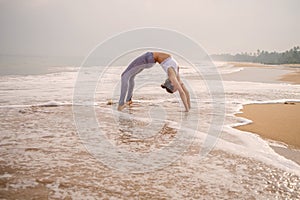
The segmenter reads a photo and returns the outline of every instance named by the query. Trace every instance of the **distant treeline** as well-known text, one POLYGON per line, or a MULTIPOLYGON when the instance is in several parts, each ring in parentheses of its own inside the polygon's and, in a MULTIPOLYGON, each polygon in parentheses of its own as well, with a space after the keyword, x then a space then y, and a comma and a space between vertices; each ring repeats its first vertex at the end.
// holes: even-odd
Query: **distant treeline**
POLYGON ((300 62, 300 47, 298 46, 297 46, 285 52, 272 52, 257 50, 257 52, 253 53, 247 53, 247 52, 234 55, 228 54, 217 54, 211 55, 211 56, 213 60, 222 61, 228 61, 247 62, 251 62, 267 64, 299 64, 300 62))

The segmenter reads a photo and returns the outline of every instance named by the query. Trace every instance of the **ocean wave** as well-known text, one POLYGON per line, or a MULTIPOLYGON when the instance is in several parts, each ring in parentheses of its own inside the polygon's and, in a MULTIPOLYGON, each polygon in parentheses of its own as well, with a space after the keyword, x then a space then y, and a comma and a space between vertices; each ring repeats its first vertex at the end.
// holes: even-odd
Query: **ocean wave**
POLYGON ((37 104, 29 104, 31 105, 27 104, 11 105, 1 105, 0 108, 16 108, 33 107, 51 107, 68 106, 72 106, 72 102, 64 102, 52 101, 48 101, 48 102, 37 104))

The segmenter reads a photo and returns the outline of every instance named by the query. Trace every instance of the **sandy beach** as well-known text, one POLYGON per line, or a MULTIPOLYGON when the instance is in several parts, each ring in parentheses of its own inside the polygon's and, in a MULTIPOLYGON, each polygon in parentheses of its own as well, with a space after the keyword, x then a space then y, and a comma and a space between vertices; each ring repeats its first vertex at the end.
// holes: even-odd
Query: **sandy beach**
POLYGON ((245 105, 241 111, 243 113, 236 114, 236 116, 245 118, 249 119, 253 122, 246 125, 235 127, 240 130, 252 132, 259 134, 263 137, 268 138, 274 140, 281 141, 293 147, 300 148, 300 123, 299 125, 300 117, 300 103, 286 102, 287 103, 264 104, 255 104, 245 105))
MULTIPOLYGON (((300 87, 295 84, 287 86, 284 82, 276 81, 279 75, 291 72, 290 70, 264 68, 268 73, 257 74, 263 71, 258 67, 251 67, 238 70, 225 64, 219 67, 220 73, 227 79, 223 80, 224 88, 213 99, 201 79, 196 79, 192 68, 186 67, 181 72, 191 90, 192 108, 189 113, 183 113, 175 95, 167 94, 160 88, 160 82, 166 77, 160 76, 161 68, 155 67, 140 75, 136 83, 149 81, 149 84, 134 91, 134 104, 119 115, 115 110, 115 104, 107 105, 107 98, 117 103, 119 92, 118 83, 123 66, 115 66, 108 69, 102 79, 102 84, 96 92, 95 104, 72 104, 74 84, 77 74, 77 70, 64 69, 59 73, 19 76, 0 76, 0 199, 7 199, 169 199, 299 199, 300 167, 296 162, 298 153, 290 148, 271 147, 268 139, 233 128, 234 124, 245 123, 244 119, 233 116, 242 105, 251 102, 269 102, 287 98, 300 99, 300 87), (89 132, 92 119, 84 112, 79 112, 79 116, 88 127, 81 136, 78 132, 78 122, 74 118, 75 107, 82 111, 91 110, 106 141, 110 144, 110 148, 100 146, 100 152, 107 157, 97 158, 87 146, 82 137, 89 132), (121 170, 117 167, 124 166, 127 170, 128 165, 120 161, 126 160, 132 161, 129 166, 139 163, 135 156, 140 155, 145 159, 162 150, 168 151, 162 154, 166 159, 159 159, 158 155, 151 157, 151 161, 142 166, 143 171, 136 173, 121 170), (224 125, 218 136, 208 138, 213 116, 221 116, 224 114, 224 125), (211 150, 205 157, 200 155, 205 142, 217 139, 211 150), (226 106, 226 114, 212 109, 215 101, 226 106), (119 152, 127 151, 126 157, 112 156, 112 148, 119 152), (184 148, 178 153, 175 147, 163 149, 173 144, 181 144, 184 148), (226 101, 220 97, 223 92, 226 96, 226 101), (171 155, 176 155, 173 160, 167 160, 171 155), (160 167, 148 171, 149 167, 160 167), (119 162, 124 165, 113 165, 119 162), (116 89, 112 96, 112 88, 116 89)), ((299 103, 282 106, 299 109, 299 103)), ((93 141, 101 141, 96 134, 92 136, 93 141)), ((97 67, 93 67, 89 73, 93 74, 97 67)), ((215 133, 216 129, 211 129, 215 133)))
POLYGON ((276 79, 277 80, 288 83, 296 84, 300 84, 300 64, 290 64, 274 65, 270 65, 258 63, 240 62, 228 62, 228 64, 233 66, 237 68, 243 68, 243 67, 247 68, 266 69, 273 69, 273 71, 277 69, 285 70, 289 70, 286 72, 289 72, 278 76, 276 79))
MULTIPOLYGON (((284 197, 299 197, 300 193, 297 189, 300 180, 299 176, 252 158, 242 156, 217 148, 209 153, 205 159, 201 158, 195 149, 201 145, 197 142, 183 154, 181 158, 162 169, 143 173, 122 173, 105 165, 89 153, 76 133, 71 106, 49 107, 16 108, 2 108, 1 116, 1 132, 6 134, 1 142, 0 177, 0 197, 4 199, 83 199, 87 198, 106 199, 133 199, 137 198, 146 199, 197 199, 201 198, 232 199, 240 198, 255 199, 255 193, 261 197, 267 198, 284 197)), ((121 132, 133 122, 125 119, 119 128, 124 129, 116 132, 107 132, 113 135, 120 145, 133 151, 141 151, 148 142, 138 141, 129 133, 121 132)), ((160 137, 164 140, 152 141, 151 144, 158 145, 162 142, 171 142, 174 135, 168 126, 160 137)), ((101 118, 108 114, 97 108, 97 115, 101 118)), ((103 109, 107 105, 99 105, 103 109)))
POLYGON ((235 67, 245 67, 249 68, 247 67, 264 68, 274 68, 274 65, 270 65, 258 63, 246 62, 228 62, 229 65, 233 65, 235 67))
POLYGON ((295 71, 295 69, 278 65, 266 65, 258 63, 234 62, 232 62, 226 63, 233 68, 237 69, 237 71, 233 73, 225 74, 222 76, 223 80, 227 81, 248 82, 269 83, 285 83, 286 81, 279 80, 281 77, 291 73, 295 71))
POLYGON ((240 130, 250 132, 257 134, 266 139, 276 140, 288 145, 288 148, 277 146, 270 145, 276 152, 300 164, 300 123, 299 125, 300 117, 300 103, 288 102, 283 103, 265 104, 255 104, 245 105, 241 111, 242 113, 235 114, 236 116, 246 118, 252 121, 252 123, 240 126, 234 127, 240 130))
MULTIPOLYGON (((279 141, 289 145, 290 148, 284 148, 276 146, 271 147, 278 153, 300 164, 300 156, 299 152, 300 146, 300 123, 299 125, 300 117, 300 104, 297 102, 284 102, 282 103, 258 104, 253 104, 245 105, 236 116, 245 118, 250 120, 253 122, 248 124, 240 126, 234 127, 240 130, 254 133, 259 135, 264 138, 279 141)), ((296 84, 300 84, 300 73, 299 69, 295 68, 290 68, 290 72, 284 74, 278 77, 277 76, 277 80, 287 83, 296 84)), ((264 65, 262 64, 250 63, 237 63, 233 62, 232 64, 236 67, 247 67, 254 68, 252 67, 275 68, 279 66, 264 65)), ((300 65, 283 65, 286 67, 297 67, 300 65)))
MULTIPOLYGON (((299 103, 291 102, 287 102, 279 104, 263 104, 247 105, 240 111, 244 112, 240 114, 236 114, 236 116, 244 117, 253 121, 254 123, 243 126, 237 127, 241 130, 246 130, 252 132, 256 132, 262 135, 267 138, 282 141, 294 146, 300 148, 300 127, 298 122, 300 121, 300 114, 299 103), (285 132, 286 135, 279 134, 278 132, 285 132)), ((274 76, 271 78, 287 83, 300 84, 300 71, 298 68, 294 68, 300 66, 298 63, 293 65, 281 65, 288 68, 286 73, 278 77, 274 76), (289 68, 287 67, 295 67, 293 68, 289 68)), ((247 63, 231 62, 229 63, 235 67, 258 68, 271 68, 270 72, 271 71, 279 67, 279 65, 266 65, 258 63, 247 63)), ((237 73, 232 74, 236 76, 237 73)))
POLYGON ((300 70, 298 70, 300 69, 296 70, 290 73, 286 74, 279 78, 280 81, 283 81, 289 83, 296 84, 300 84, 300 70))

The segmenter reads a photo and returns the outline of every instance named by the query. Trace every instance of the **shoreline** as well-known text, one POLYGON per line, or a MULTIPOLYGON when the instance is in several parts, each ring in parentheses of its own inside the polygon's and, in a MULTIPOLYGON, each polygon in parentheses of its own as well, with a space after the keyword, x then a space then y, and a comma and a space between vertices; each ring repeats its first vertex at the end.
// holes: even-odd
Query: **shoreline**
POLYGON ((300 84, 300 70, 298 70, 300 69, 296 70, 290 73, 284 75, 279 78, 278 80, 285 82, 291 83, 294 84, 300 84))
MULTIPOLYGON (((292 129, 295 129, 297 122, 291 123, 292 120, 281 119, 273 123, 268 123, 266 122, 277 114, 273 113, 280 112, 276 115, 281 116, 292 113, 280 108, 285 105, 288 106, 288 104, 280 103, 271 103, 258 104, 255 103, 243 105, 242 109, 239 110, 243 113, 236 113, 235 116, 244 118, 253 121, 248 124, 232 127, 239 130, 253 133, 258 135, 267 140, 273 140, 280 143, 281 142, 287 144, 287 147, 275 145, 271 143, 269 145, 275 152, 284 157, 295 162, 300 165, 300 125, 298 128, 299 132, 298 137, 295 133, 291 135, 290 130, 284 131, 288 133, 288 139, 283 136, 285 135, 275 134, 275 136, 271 133, 272 131, 277 132, 273 129, 287 128, 288 126, 292 129), (270 105, 275 107, 273 110, 268 110, 270 105), (251 107, 263 107, 259 110, 251 107), (245 109, 250 109, 250 115, 247 110, 245 113, 245 109), (263 115, 267 117, 267 119, 262 119, 263 115)), ((300 64, 293 64, 271 65, 248 62, 226 62, 234 67, 240 68, 244 68, 245 73, 234 73, 229 76, 229 79, 248 79, 249 81, 260 82, 268 82, 294 84, 300 84, 300 64), (258 72, 266 72, 264 76, 259 76, 259 81, 256 73, 263 74, 258 72), (248 78, 255 75, 256 79, 248 78), (275 71, 279 71, 280 69, 282 73, 275 73, 275 71), (237 78, 237 76, 242 76, 242 78, 237 78)), ((293 119, 298 119, 300 122, 300 117, 297 116, 293 119)), ((296 107, 300 107, 300 103, 298 102, 296 107)), ((299 109, 298 113, 300 113, 300 109, 299 109)), ((296 115, 295 110, 294 113, 296 115)))
POLYGON ((300 84, 300 64, 274 64, 274 65, 258 63, 248 62, 226 62, 229 64, 234 66, 232 67, 237 67, 256 68, 266 68, 270 69, 271 68, 276 69, 287 70, 288 72, 278 76, 274 81, 279 81, 291 84, 300 84))
POLYGON ((229 64, 234 66, 235 67, 258 67, 271 68, 280 66, 282 65, 272 65, 259 63, 249 62, 239 62, 229 61, 231 62, 226 62, 229 64))
POLYGON ((279 67, 277 66, 281 67, 294 68, 300 68, 300 63, 298 64, 267 64, 251 62, 246 62, 230 61, 223 61, 221 62, 225 62, 232 65, 236 67, 272 67, 270 68, 275 67, 279 67))
POLYGON ((283 156, 299 164, 300 164, 300 122, 300 102, 285 102, 283 103, 275 103, 255 104, 251 104, 243 105, 240 113, 235 114, 236 117, 240 117, 253 121, 247 124, 232 127, 241 131, 251 132, 260 136, 264 139, 282 142, 287 145, 287 148, 277 146, 270 144, 270 146, 274 151, 283 156))

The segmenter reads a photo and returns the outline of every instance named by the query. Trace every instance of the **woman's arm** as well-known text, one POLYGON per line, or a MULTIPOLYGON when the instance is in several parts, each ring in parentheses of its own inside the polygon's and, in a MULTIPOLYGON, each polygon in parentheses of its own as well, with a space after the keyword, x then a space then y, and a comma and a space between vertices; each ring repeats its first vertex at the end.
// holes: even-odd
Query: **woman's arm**
POLYGON ((190 98, 189 92, 188 91, 184 84, 181 82, 181 86, 187 98, 187 102, 188 102, 189 109, 191 109, 190 98))
POLYGON ((189 111, 189 107, 190 107, 188 102, 189 102, 186 94, 180 83, 177 78, 176 74, 173 68, 169 68, 168 71, 168 76, 170 77, 168 77, 174 87, 175 92, 177 89, 179 93, 182 101, 185 107, 185 111, 187 112, 189 111))
POLYGON ((191 108, 190 100, 190 96, 189 93, 187 89, 183 83, 180 78, 179 73, 177 75, 177 79, 181 86, 187 98, 189 109, 191 108))

